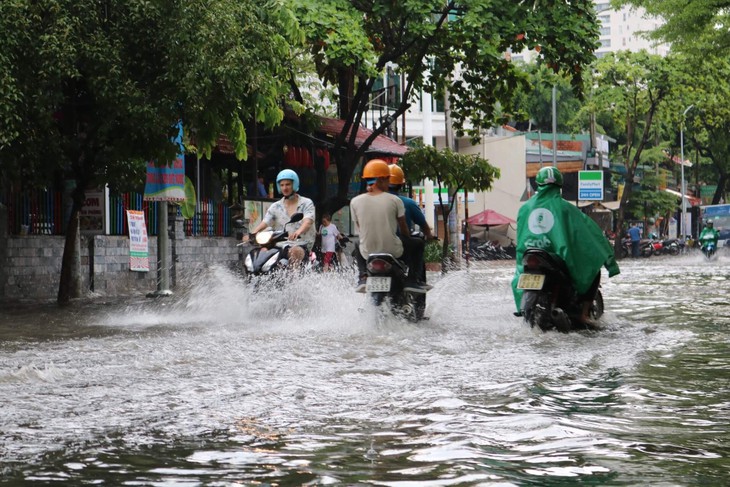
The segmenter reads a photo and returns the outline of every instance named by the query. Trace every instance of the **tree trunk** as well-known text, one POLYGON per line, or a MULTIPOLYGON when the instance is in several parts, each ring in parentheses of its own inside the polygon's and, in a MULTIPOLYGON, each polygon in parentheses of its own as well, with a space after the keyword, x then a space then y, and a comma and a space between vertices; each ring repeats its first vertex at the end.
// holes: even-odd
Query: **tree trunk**
POLYGON ((65 242, 57 300, 58 304, 62 306, 68 305, 71 299, 81 297, 80 249, 80 232, 79 217, 81 205, 76 202, 75 197, 66 233, 65 242))
POLYGON ((721 172, 716 189, 712 199, 712 204, 714 205, 719 204, 721 199, 725 192, 725 187, 727 183, 728 179, 727 173, 721 172))

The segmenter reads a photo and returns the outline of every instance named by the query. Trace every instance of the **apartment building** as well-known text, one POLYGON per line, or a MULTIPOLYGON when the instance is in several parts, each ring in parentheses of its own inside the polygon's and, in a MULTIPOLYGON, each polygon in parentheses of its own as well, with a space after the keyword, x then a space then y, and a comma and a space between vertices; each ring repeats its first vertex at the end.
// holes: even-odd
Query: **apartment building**
POLYGON ((601 57, 607 53, 625 50, 634 52, 644 49, 652 54, 665 55, 669 52, 669 45, 647 39, 644 33, 655 30, 662 23, 661 19, 647 16, 643 9, 630 7, 622 7, 618 9, 612 9, 610 0, 595 0, 595 9, 597 18, 600 24, 600 45, 596 52, 597 57, 601 57))

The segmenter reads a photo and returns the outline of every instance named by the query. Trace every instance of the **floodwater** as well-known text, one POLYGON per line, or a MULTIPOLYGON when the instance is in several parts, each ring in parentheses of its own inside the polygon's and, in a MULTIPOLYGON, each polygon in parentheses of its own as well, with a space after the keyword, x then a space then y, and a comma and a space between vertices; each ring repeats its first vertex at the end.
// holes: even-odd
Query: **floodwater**
POLYGON ((493 486, 516 485, 725 485, 730 471, 730 319, 728 255, 710 264, 699 255, 621 261, 622 275, 602 281, 606 308, 602 332, 565 334, 533 331, 514 316, 509 284, 515 262, 486 262, 443 276, 428 295, 428 321, 415 325, 362 308, 364 296, 352 292, 352 279, 317 275, 253 294, 228 271, 216 268, 170 299, 115 301, 100 297, 73 309, 19 306, 0 311, 0 483, 11 485, 278 485, 493 486))

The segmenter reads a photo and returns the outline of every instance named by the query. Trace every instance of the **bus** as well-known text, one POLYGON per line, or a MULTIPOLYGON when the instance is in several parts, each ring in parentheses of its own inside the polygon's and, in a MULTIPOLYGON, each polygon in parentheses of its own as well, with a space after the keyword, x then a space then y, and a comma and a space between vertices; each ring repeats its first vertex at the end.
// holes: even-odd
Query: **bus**
POLYGON ((716 205, 701 206, 701 211, 703 223, 710 219, 712 219, 714 223, 714 228, 720 232, 720 241, 726 240, 730 239, 730 204, 720 204, 716 205))

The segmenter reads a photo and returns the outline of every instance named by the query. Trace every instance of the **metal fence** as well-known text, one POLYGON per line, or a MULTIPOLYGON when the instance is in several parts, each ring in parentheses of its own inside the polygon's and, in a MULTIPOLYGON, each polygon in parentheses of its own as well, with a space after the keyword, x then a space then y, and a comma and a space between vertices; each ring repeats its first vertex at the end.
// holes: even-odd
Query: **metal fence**
POLYGON ((16 235, 26 235, 31 234, 63 235, 63 210, 61 192, 49 190, 36 190, 19 193, 11 193, 0 196, 0 202, 6 206, 8 211, 8 232, 16 235))
MULTIPOLYGON (((0 202, 8 208, 8 232, 14 235, 63 235, 65 230, 64 220, 71 208, 64 209, 62 192, 51 190, 37 190, 0 195, 0 202)), ((158 202, 144 201, 142 193, 125 193, 117 195, 109 195, 109 235, 128 235, 128 227, 126 210, 140 210, 144 212, 148 235, 158 235, 158 202)), ((212 200, 202 200, 193 218, 184 220, 184 231, 187 236, 227 236, 231 234, 230 210, 225 203, 217 203, 212 200)), ((179 215, 181 208, 175 207, 179 215)))

